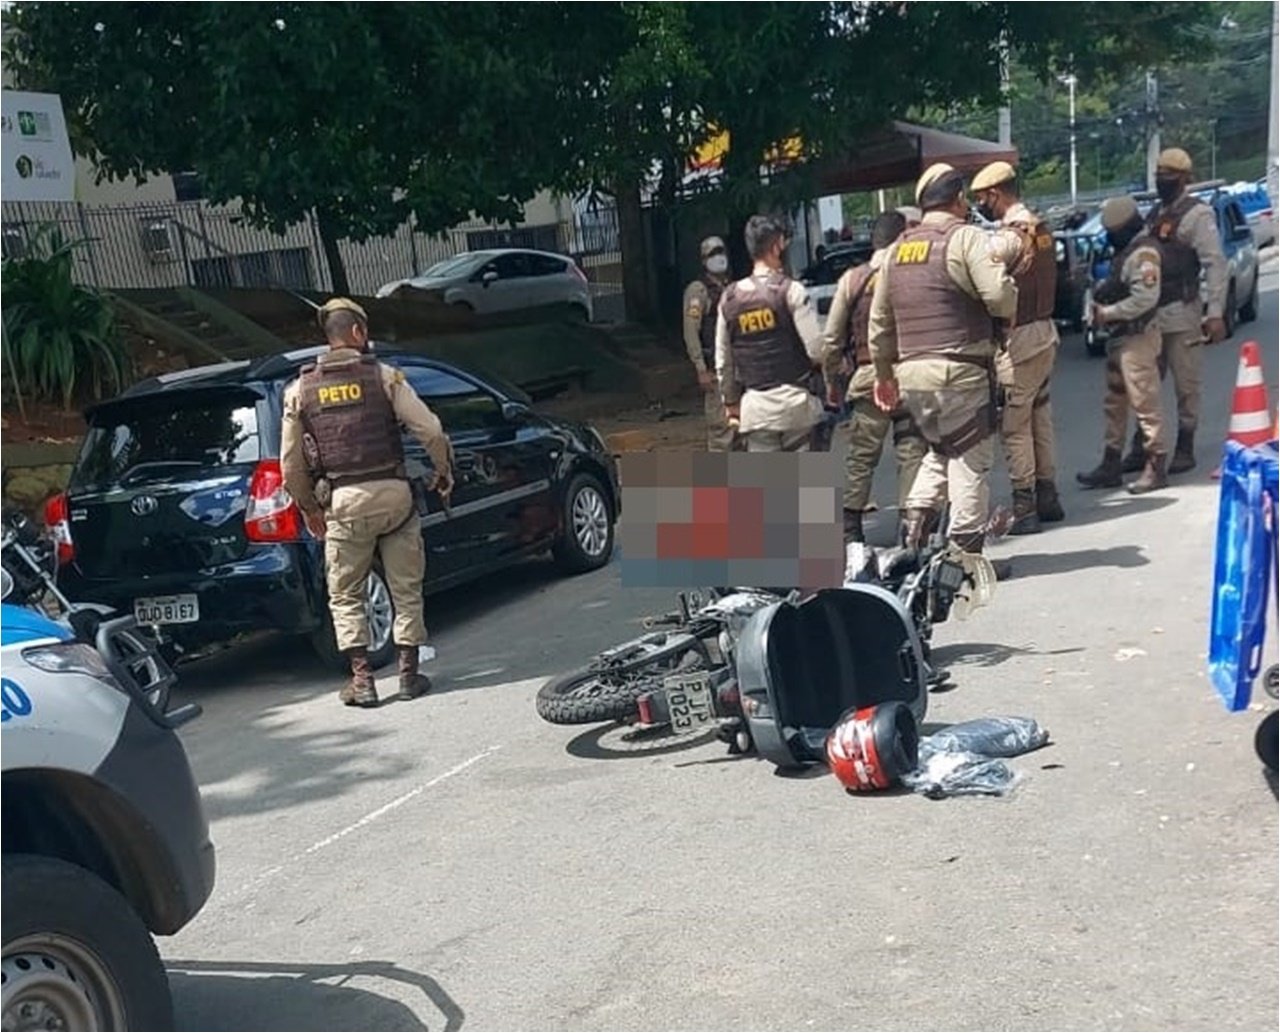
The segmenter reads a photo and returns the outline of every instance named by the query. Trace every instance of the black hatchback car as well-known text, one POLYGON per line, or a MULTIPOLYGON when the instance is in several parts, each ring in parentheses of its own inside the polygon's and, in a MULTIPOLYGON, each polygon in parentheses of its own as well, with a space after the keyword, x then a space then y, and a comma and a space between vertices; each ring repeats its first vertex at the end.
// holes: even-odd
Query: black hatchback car
MULTIPOLYGON (((328 614, 321 543, 310 536, 283 485, 278 453, 284 388, 324 348, 310 348, 271 357, 192 369, 147 380, 87 412, 88 431, 64 493, 49 500, 44 516, 59 542, 61 586, 73 600, 103 603, 133 614, 184 653, 229 640, 242 633, 269 629, 309 636, 319 655, 336 667, 342 665, 328 614)), ((455 449, 455 485, 447 512, 434 494, 421 521, 427 552, 427 593, 439 590, 549 550, 568 573, 596 569, 610 561, 621 500, 615 460, 594 428, 536 414, 521 389, 424 356, 374 348, 378 358, 403 370, 408 382, 439 417, 455 449)), ((393 604, 381 570, 373 570, 368 587, 372 659, 380 666, 392 658, 393 604)), ((427 477, 431 461, 416 440, 405 436, 409 476, 427 477)))

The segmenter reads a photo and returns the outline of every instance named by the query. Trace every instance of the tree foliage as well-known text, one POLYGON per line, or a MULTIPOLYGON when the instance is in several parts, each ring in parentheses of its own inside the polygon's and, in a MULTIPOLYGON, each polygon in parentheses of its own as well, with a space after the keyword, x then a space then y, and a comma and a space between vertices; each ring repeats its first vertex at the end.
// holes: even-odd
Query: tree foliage
POLYGON ((761 155, 798 133, 812 156, 844 154, 868 128, 896 117, 997 101, 1001 37, 1017 50, 1022 67, 1045 82, 1073 56, 1078 75, 1100 75, 1138 63, 1179 58, 1201 43, 1194 31, 1211 19, 1210 4, 845 2, 676 3, 259 3, 255 4, 17 3, 11 9, 10 66, 23 84, 57 91, 94 149, 103 176, 144 176, 164 170, 195 170, 213 201, 242 198, 251 217, 277 229, 316 212, 334 264, 337 238, 361 239, 390 231, 412 213, 425 232, 442 231, 471 215, 508 220, 540 189, 606 188, 631 206, 622 230, 634 240, 639 185, 659 171, 659 197, 671 205, 689 153, 719 129, 731 135, 719 200, 731 221, 806 192, 803 174, 760 183, 761 155))

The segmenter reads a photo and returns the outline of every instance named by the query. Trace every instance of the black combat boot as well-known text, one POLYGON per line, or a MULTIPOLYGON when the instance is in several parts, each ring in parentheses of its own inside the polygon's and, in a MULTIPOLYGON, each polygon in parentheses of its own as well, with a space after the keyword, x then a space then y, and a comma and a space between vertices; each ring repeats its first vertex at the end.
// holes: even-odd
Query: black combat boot
POLYGON ((1013 522, 1007 533, 1011 535, 1022 535, 1040 533, 1040 519, 1038 513, 1036 493, 1034 489, 1016 489, 1012 491, 1013 507, 1013 522))
POLYGON ((845 544, 865 542, 862 511, 845 508, 843 512, 843 533, 845 544))
POLYGON ((1127 489, 1130 494, 1137 495, 1143 494, 1168 486, 1168 480, 1166 472, 1166 456, 1158 454, 1151 454, 1148 458, 1145 468, 1139 479, 1129 484, 1127 489))
POLYGON ((1037 512, 1041 523, 1054 523, 1064 521, 1065 513, 1061 504, 1055 482, 1047 479, 1037 479, 1035 488, 1037 512))
POLYGON ((1123 459, 1120 472, 1124 474, 1141 472, 1146 464, 1146 451, 1140 425, 1135 431, 1129 452, 1123 459))
POLYGON ((1077 473, 1076 478, 1079 483, 1087 488, 1119 488, 1122 483, 1122 464, 1119 449, 1106 448, 1100 465, 1088 473, 1077 473))
POLYGON ((398 646, 399 694, 402 699, 411 700, 427 693, 431 688, 431 681, 426 675, 419 673, 419 646, 398 646))
POLYGON ((352 675, 351 679, 340 691, 340 700, 345 705, 369 708, 377 706, 379 702, 374 678, 366 647, 358 647, 348 651, 352 675))
POLYGON ((1194 430, 1180 428, 1177 437, 1174 455, 1168 467, 1168 474, 1179 474, 1192 470, 1196 465, 1194 450, 1194 430))

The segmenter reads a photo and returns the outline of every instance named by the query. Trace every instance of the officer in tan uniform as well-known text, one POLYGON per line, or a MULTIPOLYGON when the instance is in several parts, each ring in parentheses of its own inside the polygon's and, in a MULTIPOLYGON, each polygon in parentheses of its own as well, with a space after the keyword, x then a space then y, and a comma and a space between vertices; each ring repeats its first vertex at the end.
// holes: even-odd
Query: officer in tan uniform
MULTIPOLYGON (((1176 445, 1168 473, 1179 474, 1195 467, 1194 438, 1198 423, 1202 388, 1201 347, 1207 337, 1210 343, 1221 342, 1226 336, 1224 317, 1228 287, 1228 272, 1213 208, 1185 191, 1192 177, 1192 160, 1185 150, 1170 147, 1161 152, 1157 160, 1156 185, 1160 200, 1145 219, 1148 233, 1160 243, 1162 255, 1162 286, 1157 320, 1162 338, 1160 379, 1172 372, 1177 400, 1178 426, 1176 445), (1202 317, 1200 274, 1203 269, 1207 294, 1207 310, 1202 317)), ((1134 436, 1132 450, 1123 463, 1124 473, 1142 469, 1146 459, 1140 427, 1134 436)))
POLYGON ((1109 329, 1106 396, 1104 406, 1106 421, 1105 449, 1101 464, 1091 472, 1076 475, 1079 482, 1089 488, 1119 488, 1122 474, 1121 454, 1130 405, 1134 409, 1142 435, 1148 443, 1142 476, 1127 487, 1130 493, 1141 494, 1166 486, 1167 446, 1160 395, 1158 361, 1161 345, 1157 308, 1162 289, 1162 251, 1143 231, 1143 221, 1134 199, 1126 196, 1108 199, 1102 207, 1102 224, 1115 251, 1108 280, 1096 291, 1092 321, 1109 329))
POLYGON ((348 299, 332 299, 317 314, 331 350, 285 388, 281 452, 284 485, 298 505, 312 534, 324 540, 329 603, 339 649, 350 658, 352 679, 339 693, 344 705, 377 706, 378 698, 369 659, 370 634, 366 606, 366 585, 376 551, 379 555, 396 612, 393 636, 397 646, 400 696, 411 699, 429 690, 430 680, 418 671, 420 645, 426 644, 422 588, 426 562, 418 510, 405 470, 401 426, 419 440, 432 460, 435 472, 430 488, 446 499, 452 488, 451 447, 438 419, 405 381, 403 374, 368 355, 367 316, 361 307, 348 299))
POLYGON ((711 236, 701 241, 700 254, 704 272, 686 287, 683 299, 683 336, 687 352, 696 372, 704 397, 708 451, 728 451, 734 449, 736 434, 728 421, 716 371, 715 338, 720 298, 727 283, 729 266, 726 247, 721 237, 711 236))
POLYGON ((746 223, 745 242, 754 263, 752 276, 728 285, 722 296, 716 334, 717 369, 730 423, 737 422, 748 451, 810 451, 813 427, 824 417, 823 400, 810 389, 821 366, 823 340, 819 322, 804 286, 784 274, 783 256, 790 241, 790 230, 784 219, 756 214, 746 223))
POLYGON ((839 403, 842 385, 852 409, 846 459, 847 480, 843 508, 844 531, 847 541, 864 542, 863 518, 871 499, 872 481, 891 427, 898 466, 898 507, 903 509, 927 447, 906 410, 883 413, 873 400, 875 376, 868 345, 868 326, 875 285, 891 245, 907 227, 907 220, 901 211, 882 212, 873 225, 871 239, 875 250, 869 262, 848 269, 838 281, 824 332, 824 370, 831 404, 839 403))
POLYGON ((1059 345, 1059 335, 1053 319, 1057 285, 1057 264, 1052 234, 1043 220, 1020 201, 1015 169, 1007 162, 996 161, 977 172, 970 186, 981 215, 1002 225, 995 235, 1018 289, 1018 308, 1006 349, 999 357, 1001 382, 1008 385, 1001 429, 1013 495, 1013 522, 1008 534, 1038 533, 1042 522, 1058 522, 1065 517, 1057 492, 1054 435, 1049 387, 1059 345))
POLYGON ((890 412, 902 404, 911 414, 929 447, 907 500, 904 541, 913 548, 922 544, 936 525, 940 507, 949 497, 952 509, 949 537, 964 552, 982 553, 988 519, 990 470, 993 463, 996 422, 996 320, 1009 321, 1016 312, 1017 289, 988 233, 966 222, 968 211, 962 174, 941 162, 927 169, 917 184, 916 201, 925 214, 921 225, 904 233, 891 248, 875 288, 870 316, 869 351, 876 373, 874 398, 882 410, 890 412))

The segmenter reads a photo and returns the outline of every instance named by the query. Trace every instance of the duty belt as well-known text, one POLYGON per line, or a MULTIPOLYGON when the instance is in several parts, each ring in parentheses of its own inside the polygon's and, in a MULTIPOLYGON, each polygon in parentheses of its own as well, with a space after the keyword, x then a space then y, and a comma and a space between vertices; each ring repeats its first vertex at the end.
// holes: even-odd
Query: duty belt
POLYGON ((930 442, 931 449, 949 459, 959 458, 998 429, 1001 402, 994 357, 959 354, 929 353, 916 353, 906 357, 900 361, 929 358, 940 359, 976 366, 987 371, 989 395, 988 403, 977 410, 972 418, 950 433, 942 436, 938 442, 930 442))
POLYGON ((345 487, 374 481, 391 479, 402 480, 406 479, 406 474, 403 466, 395 466, 367 472, 345 475, 328 477, 329 482, 333 488, 345 487))

